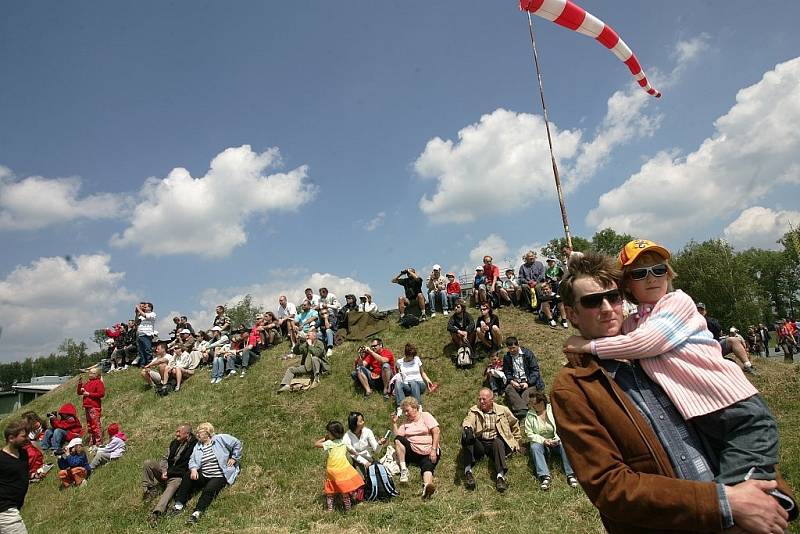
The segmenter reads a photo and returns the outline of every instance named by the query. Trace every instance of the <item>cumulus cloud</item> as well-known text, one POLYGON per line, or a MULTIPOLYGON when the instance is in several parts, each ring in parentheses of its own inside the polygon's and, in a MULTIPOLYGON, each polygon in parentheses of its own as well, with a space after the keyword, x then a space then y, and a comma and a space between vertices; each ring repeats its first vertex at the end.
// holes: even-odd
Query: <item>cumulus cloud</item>
POLYGON ((94 330, 105 326, 117 318, 117 308, 123 304, 132 306, 136 298, 123 285, 125 273, 111 271, 109 255, 96 254, 71 257, 44 257, 24 266, 18 266, 0 281, 0 316, 4 334, 0 342, 0 359, 11 360, 29 356, 47 354, 53 351, 64 338, 71 337, 77 340, 87 339, 94 330))
POLYGON ((679 41, 674 47, 673 56, 677 64, 676 68, 680 68, 684 64, 695 59, 710 49, 709 43, 710 35, 706 33, 701 33, 700 35, 684 40, 679 41))
POLYGON ((618 231, 664 239, 692 237, 698 228, 750 205, 778 187, 789 187, 800 183, 800 130, 796 127, 800 122, 800 58, 794 58, 768 71, 758 83, 737 92, 735 105, 715 122, 715 132, 693 152, 682 158, 677 151, 661 152, 643 164, 639 171, 618 187, 602 195, 596 208, 590 211, 586 218, 587 224, 598 229, 611 227, 618 231))
POLYGON ((304 165, 287 172, 267 173, 282 165, 279 148, 271 148, 261 153, 254 152, 249 145, 225 149, 214 158, 207 173, 196 179, 184 168, 175 168, 164 179, 154 178, 147 179, 139 194, 139 202, 134 211, 129 227, 120 234, 112 237, 111 244, 115 246, 137 246, 144 255, 193 254, 209 257, 226 257, 236 247, 246 243, 245 223, 251 215, 295 210, 313 199, 318 189, 307 181, 308 167, 304 165))
POLYGON ((382 211, 378 213, 377 212, 376 216, 366 223, 365 228, 368 231, 374 231, 379 227, 383 225, 385 219, 386 213, 382 211))
POLYGON ((783 247, 777 242, 786 232, 790 231, 791 227, 796 228, 800 227, 800 212, 788 210, 773 210, 769 208, 759 206, 755 206, 742 211, 738 218, 729 224, 723 231, 725 238, 734 246, 741 249, 753 247, 778 250, 783 247))
POLYGON ((124 196, 105 193, 99 193, 80 197, 82 183, 79 178, 59 178, 51 179, 39 176, 29 176, 17 181, 9 168, 0 166, 0 230, 35 230, 80 219, 98 220, 118 217, 123 213, 126 202, 124 196))

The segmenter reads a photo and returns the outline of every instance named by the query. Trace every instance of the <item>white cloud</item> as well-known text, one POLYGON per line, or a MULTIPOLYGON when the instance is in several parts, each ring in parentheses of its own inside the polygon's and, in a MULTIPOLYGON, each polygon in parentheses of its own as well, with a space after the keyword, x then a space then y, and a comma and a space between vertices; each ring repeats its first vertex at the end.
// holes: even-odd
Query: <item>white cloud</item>
POLYGON ((587 215, 587 224, 598 229, 611 227, 618 231, 664 239, 679 238, 685 240, 696 235, 697 230, 711 222, 750 205, 774 189, 800 183, 800 113, 800 57, 778 65, 765 74, 759 82, 738 92, 735 105, 715 122, 715 133, 686 157, 680 157, 676 151, 659 153, 644 164, 639 171, 620 186, 602 195, 596 208, 587 215))
POLYGON ((702 54, 707 52, 710 48, 709 43, 710 35, 706 33, 701 33, 700 35, 684 40, 679 41, 675 46, 673 54, 677 64, 676 68, 680 69, 682 65, 697 58, 702 54))
MULTIPOLYGON (((537 115, 516 113, 501 108, 481 117, 479 122, 465 127, 458 132, 458 141, 444 140, 438 137, 430 140, 413 165, 418 176, 437 180, 437 190, 432 194, 423 196, 419 203, 420 209, 434 222, 468 223, 485 214, 512 211, 526 206, 536 199, 553 197, 552 173, 543 118, 537 115)), ((557 156, 561 160, 572 158, 576 153, 582 134, 576 130, 562 130, 551 124, 557 156)))
POLYGON ((281 166, 281 160, 278 148, 271 148, 261 153, 254 152, 249 145, 233 148, 228 148, 213 159, 207 174, 194 179, 185 168, 174 168, 165 179, 148 178, 140 192, 140 201, 134 212, 130 226, 120 235, 113 236, 111 242, 115 246, 137 245, 143 254, 158 255, 181 254, 195 254, 208 257, 226 257, 236 247, 245 243, 247 239, 244 226, 249 216, 280 211, 294 211, 314 198, 317 188, 307 181, 308 168, 304 165, 285 173, 265 174, 269 170, 281 166))
POLYGON ((377 213, 375 217, 366 223, 365 228, 368 231, 373 231, 379 227, 383 225, 385 219, 386 213, 383 211, 377 213))
POLYGON ((783 247, 777 242, 786 232, 790 231, 790 226, 796 228, 800 227, 800 212, 796 211, 782 210, 777 211, 759 206, 754 206, 743 211, 736 220, 732 222, 725 228, 723 233, 726 239, 734 246, 741 249, 752 247, 778 250, 783 247))
POLYGON ((16 181, 13 174, 8 168, 0 166, 0 230, 35 230, 80 219, 98 220, 119 217, 124 213, 125 201, 124 196, 105 193, 101 193, 80 197, 81 181, 78 177, 49 179, 39 176, 31 176, 16 181))
POLYGON ((73 257, 51 257, 41 258, 26 266, 18 266, 0 282, 0 316, 3 328, 3 336, 0 340, 0 359, 11 360, 29 356, 47 354, 53 351, 64 338, 71 337, 77 340, 87 340, 95 329, 101 328, 118 319, 117 308, 123 304, 133 306, 136 297, 123 286, 125 272, 112 272, 109 264, 110 256, 103 254, 96 254, 73 257))

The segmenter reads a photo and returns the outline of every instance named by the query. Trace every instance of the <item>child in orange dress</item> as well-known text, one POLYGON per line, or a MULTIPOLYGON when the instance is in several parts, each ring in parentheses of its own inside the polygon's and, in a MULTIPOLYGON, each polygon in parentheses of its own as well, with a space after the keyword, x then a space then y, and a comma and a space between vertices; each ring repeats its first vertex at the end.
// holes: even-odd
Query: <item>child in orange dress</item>
POLYGON ((341 495, 345 511, 351 508, 352 500, 357 498, 359 492, 363 490, 364 482, 361 476, 350 463, 348 459, 348 447, 342 440, 345 432, 342 423, 338 421, 330 421, 326 426, 327 435, 317 440, 315 446, 322 449, 328 453, 326 465, 327 478, 324 484, 324 490, 326 497, 327 511, 333 511, 335 495, 341 495))

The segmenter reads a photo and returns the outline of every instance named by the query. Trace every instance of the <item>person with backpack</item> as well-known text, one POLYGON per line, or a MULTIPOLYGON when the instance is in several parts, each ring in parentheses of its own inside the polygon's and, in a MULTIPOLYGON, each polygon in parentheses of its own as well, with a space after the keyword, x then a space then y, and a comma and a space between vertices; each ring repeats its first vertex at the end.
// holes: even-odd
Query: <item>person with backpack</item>
POLYGON ((348 417, 348 430, 341 441, 347 446, 351 461, 364 479, 363 500, 371 501, 380 500, 387 500, 398 495, 390 473, 384 465, 372 456, 387 442, 386 436, 376 441, 373 431, 366 426, 364 416, 359 412, 351 412, 348 417))
POLYGON ((447 329, 451 336, 452 343, 457 347, 457 366, 467 366, 471 364, 472 358, 472 348, 475 341, 476 331, 475 323, 467 311, 466 303, 462 298, 456 301, 453 313, 449 319, 447 329))

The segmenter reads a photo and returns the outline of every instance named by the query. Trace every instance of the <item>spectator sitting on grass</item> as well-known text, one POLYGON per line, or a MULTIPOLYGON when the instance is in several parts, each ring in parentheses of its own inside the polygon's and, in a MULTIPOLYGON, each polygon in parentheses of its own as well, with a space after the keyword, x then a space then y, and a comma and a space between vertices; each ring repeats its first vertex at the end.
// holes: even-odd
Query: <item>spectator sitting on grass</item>
POLYGON ((437 264, 433 266, 432 271, 427 281, 428 299, 431 309, 431 317, 436 316, 436 298, 438 296, 442 306, 443 315, 447 316, 449 309, 447 295, 447 279, 441 273, 441 267, 437 264))
POLYGON ((530 395, 537 391, 543 391, 545 387, 540 371, 538 361, 532 351, 521 347, 517 338, 510 335, 505 341, 507 349, 503 362, 503 371, 506 376, 507 382, 505 390, 506 403, 518 419, 524 419, 527 413, 530 395))
POLYGON ((160 366, 162 389, 166 388, 170 377, 175 377, 176 383, 174 391, 179 391, 183 380, 193 375, 195 371, 192 369, 193 359, 191 353, 186 351, 181 347, 177 347, 173 349, 171 357, 167 354, 167 360, 165 364, 160 366))
POLYGON ((91 474, 91 467, 89 463, 80 437, 76 437, 69 442, 66 448, 67 454, 60 455, 57 462, 59 469, 58 476, 61 481, 61 485, 60 489, 65 489, 71 486, 83 486, 87 483, 87 479, 91 474))
POLYGON ((405 310, 410 303, 415 301, 418 305, 420 310, 420 320, 427 319, 425 298, 422 291, 422 285, 423 281, 413 268, 410 267, 403 270, 391 280, 391 283, 401 285, 404 289, 404 296, 398 297, 398 308, 401 321, 405 314, 405 310))
POLYGON ((540 483, 540 490, 548 491, 551 483, 550 472, 547 463, 547 457, 554 454, 559 456, 569 485, 574 488, 578 486, 578 482, 557 434, 556 423, 546 395, 540 392, 535 392, 530 397, 529 405, 530 409, 524 421, 524 431, 530 445, 531 457, 534 461, 535 474, 540 483))
POLYGON ((327 302, 321 300, 319 310, 319 319, 317 325, 319 332, 325 343, 326 349, 326 355, 328 358, 332 356, 335 342, 335 331, 337 328, 337 310, 328 306, 327 302))
POLYGON ((488 301, 487 292, 487 279, 484 273, 484 268, 482 265, 475 268, 475 276, 473 282, 473 294, 475 301, 476 307, 480 308, 480 304, 488 301))
POLYGON ((498 286, 498 295, 503 303, 516 305, 522 302, 522 290, 519 282, 514 274, 514 271, 511 267, 505 270, 505 278, 501 279, 498 286))
POLYGON ((45 466, 43 453, 41 449, 40 441, 43 439, 46 427, 46 422, 41 419, 36 412, 28 411, 21 415, 22 422, 25 424, 28 430, 28 441, 23 447, 27 453, 28 459, 28 469, 31 482, 37 482, 46 476, 52 466, 51 464, 45 466))
POLYGON ((541 319, 547 322, 551 328, 557 328, 556 318, 560 318, 561 324, 565 329, 569 327, 564 309, 564 305, 560 296, 552 290, 552 287, 549 282, 542 282, 539 286, 541 296, 540 305, 540 315, 541 319))
POLYGON ((546 258, 547 265, 545 271, 545 281, 549 283, 553 293, 557 293, 560 282, 564 276, 565 272, 562 266, 558 262, 555 256, 551 255, 546 258))
POLYGON ((434 470, 440 459, 440 428, 436 419, 429 413, 421 410, 417 401, 412 397, 407 397, 402 402, 401 409, 405 419, 403 425, 398 425, 398 417, 395 413, 391 413, 392 430, 395 436, 394 442, 400 470, 399 483, 406 483, 410 480, 407 464, 419 466, 423 483, 422 494, 423 499, 431 498, 436 489, 433 478, 434 470))
POLYGON ((323 288, 319 288, 319 304, 320 306, 324 303, 328 308, 334 310, 334 313, 340 309, 341 305, 337 298, 335 294, 329 292, 329 290, 325 287, 321 287, 323 288))
POLYGON ((279 297, 279 306, 276 315, 278 321, 280 325, 283 336, 289 338, 292 348, 293 348, 296 343, 296 338, 295 319, 297 312, 296 306, 290 302, 284 294, 279 297))
POLYGON ((377 304, 372 301, 372 297, 369 293, 365 293, 359 297, 360 303, 358 307, 359 311, 366 312, 366 313, 373 312, 377 312, 378 308, 377 304))
POLYGON ((274 346, 280 344, 282 340, 281 325, 274 312, 268 310, 264 315, 262 332, 261 337, 265 348, 269 348, 274 346))
POLYGON ((501 350, 498 350, 493 353, 490 361, 484 373, 484 386, 489 388, 495 396, 502 394, 506 383, 506 377, 503 371, 503 354, 501 350))
POLYGON ((219 327, 221 334, 228 336, 230 335, 231 327, 231 321, 229 317, 225 312, 226 312, 225 306, 221 305, 217 305, 215 311, 215 317, 212 326, 219 327))
POLYGON ((446 291, 448 304, 448 308, 451 310, 455 310, 455 304, 461 297, 461 288, 460 284, 456 279, 455 273, 449 272, 446 277, 447 279, 446 291))
POLYGON ((492 310, 490 302, 485 302, 480 305, 480 314, 476 321, 476 328, 475 330, 477 339, 483 347, 489 350, 500 348, 502 341, 499 318, 492 310))
POLYGON ((386 438, 376 439, 372 430, 366 426, 363 414, 359 412, 350 412, 348 419, 348 431, 343 438, 344 443, 352 450, 351 455, 352 460, 362 473, 362 475, 366 473, 366 469, 374 460, 372 455, 377 452, 382 445, 386 443, 386 438))
POLYGON ((467 311, 466 303, 463 299, 459 299, 455 305, 453 315, 449 318, 447 329, 451 336, 452 343, 458 348, 472 348, 475 340, 475 324, 472 318, 467 311))
POLYGON ((530 249, 524 256, 524 262, 520 267, 518 273, 518 280, 522 290, 524 309, 527 311, 533 311, 532 300, 538 296, 536 288, 537 284, 544 280, 545 272, 543 264, 536 259, 536 253, 530 249))
POLYGON ((107 431, 109 438, 109 442, 97 449, 93 458, 90 464, 92 470, 107 462, 120 458, 125 453, 126 449, 127 436, 120 430, 118 423, 113 423, 108 426, 107 431))
POLYGON ((400 407, 406 395, 411 395, 417 400, 421 410, 422 404, 421 399, 421 395, 432 388, 433 384, 425 372, 422 368, 422 362, 417 352, 417 347, 411 343, 406 343, 404 350, 404 358, 397 362, 397 373, 394 379, 394 385, 395 397, 397 408, 397 416, 402 415, 402 411, 400 407))
POLYGON ((51 450, 55 452, 60 452, 64 442, 83 436, 84 431, 80 421, 77 415, 76 407, 71 403, 64 403, 58 410, 58 412, 48 414, 49 418, 50 426, 45 432, 41 446, 42 450, 51 450))
POLYGON ((305 300, 309 301, 312 309, 318 310, 320 302, 320 297, 314 294, 313 290, 311 288, 307 288, 304 290, 305 300))
POLYGON ((294 320, 295 326, 297 329, 307 334, 311 328, 317 324, 319 319, 319 312, 315 309, 311 300, 305 299, 301 305, 301 312, 296 315, 294 320))
POLYGON ((143 500, 148 501, 157 496, 159 487, 163 486, 164 490, 158 502, 152 510, 148 519, 150 526, 154 527, 167 508, 170 501, 178 489, 184 476, 188 474, 188 463, 197 441, 192 432, 192 428, 187 422, 176 428, 175 437, 169 445, 163 457, 159 460, 145 460, 143 467, 143 500))
POLYGON ((157 390, 166 384, 166 380, 162 381, 162 366, 166 367, 172 357, 167 351, 167 341, 160 341, 155 344, 155 356, 152 360, 142 367, 141 371, 141 375, 146 385, 151 386, 157 390))
POLYGON ((381 339, 375 337, 369 345, 360 347, 358 356, 355 363, 355 369, 351 375, 355 383, 363 388, 365 397, 371 395, 373 389, 382 391, 385 399, 389 399, 390 385, 391 379, 395 372, 395 359, 392 351, 385 347, 381 339))
POLYGON ((488 300, 492 300, 491 297, 494 296, 497 303, 499 303, 499 299, 497 296, 497 290, 500 284, 500 274, 499 267, 493 264, 493 257, 487 254, 483 259, 484 263, 483 267, 483 271, 485 278, 485 292, 481 301, 484 302, 488 300))
POLYGON ((300 365, 287 368, 284 375, 278 392, 291 391, 291 384, 297 374, 311 375, 311 382, 308 389, 312 389, 318 387, 321 372, 329 370, 329 365, 325 357, 325 348, 321 341, 318 340, 316 330, 312 329, 306 334, 302 332, 298 333, 298 342, 292 350, 294 354, 301 356, 300 365))

